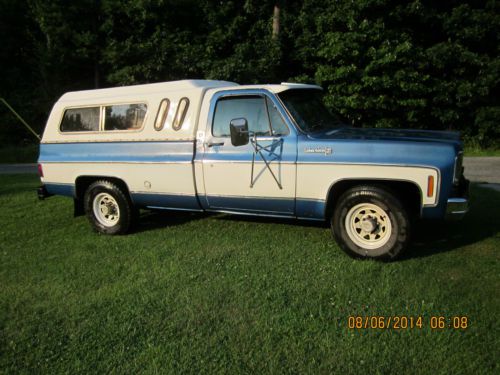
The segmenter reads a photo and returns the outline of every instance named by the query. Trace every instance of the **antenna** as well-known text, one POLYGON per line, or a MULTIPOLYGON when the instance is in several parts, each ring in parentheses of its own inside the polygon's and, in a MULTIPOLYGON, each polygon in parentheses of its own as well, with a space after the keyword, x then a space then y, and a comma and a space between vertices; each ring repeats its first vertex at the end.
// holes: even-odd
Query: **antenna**
POLYGON ((25 126, 40 142, 41 139, 40 137, 32 128, 8 103, 4 98, 0 98, 0 100, 25 126))

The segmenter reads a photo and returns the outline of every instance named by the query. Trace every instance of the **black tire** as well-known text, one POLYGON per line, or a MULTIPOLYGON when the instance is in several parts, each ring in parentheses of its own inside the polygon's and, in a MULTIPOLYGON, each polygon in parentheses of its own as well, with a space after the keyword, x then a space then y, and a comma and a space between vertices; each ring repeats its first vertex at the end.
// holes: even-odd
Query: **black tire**
POLYGON ((137 215, 137 210, 133 205, 127 193, 117 185, 107 180, 98 180, 91 184, 87 189, 84 196, 84 202, 85 212, 94 230, 100 233, 113 235, 118 234, 126 234, 131 227, 137 215))
POLYGON ((400 200, 390 190, 378 186, 364 185, 349 189, 340 197, 332 215, 331 224, 333 235, 339 245, 348 255, 358 258, 367 258, 383 260, 392 260, 397 258, 407 246, 410 236, 410 220, 407 212, 400 200))

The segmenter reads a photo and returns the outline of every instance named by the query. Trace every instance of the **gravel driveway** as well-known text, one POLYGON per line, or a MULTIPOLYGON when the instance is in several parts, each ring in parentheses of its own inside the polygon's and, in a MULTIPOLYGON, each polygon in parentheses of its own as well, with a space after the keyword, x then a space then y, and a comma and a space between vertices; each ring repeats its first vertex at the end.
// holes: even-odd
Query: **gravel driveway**
POLYGON ((490 183, 500 184, 500 157, 464 157, 465 176, 470 180, 475 182, 490 183))
POLYGON ((33 173, 37 173, 37 164, 0 164, 0 174, 16 174, 33 173))

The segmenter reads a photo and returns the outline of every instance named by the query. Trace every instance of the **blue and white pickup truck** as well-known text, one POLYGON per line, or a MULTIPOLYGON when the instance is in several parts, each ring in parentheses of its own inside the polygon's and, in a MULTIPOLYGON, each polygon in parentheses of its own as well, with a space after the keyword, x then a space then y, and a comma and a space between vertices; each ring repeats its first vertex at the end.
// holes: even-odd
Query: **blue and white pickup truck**
POLYGON ((138 217, 139 208, 216 212, 328 221, 337 242, 348 254, 359 257, 394 259, 408 244, 413 219, 461 218, 468 210, 468 184, 463 175, 461 142, 458 133, 414 130, 362 129, 349 127, 326 110, 321 101, 322 90, 319 86, 301 84, 257 85, 243 86, 230 82, 202 80, 190 80, 66 93, 54 104, 40 144, 39 171, 43 185, 38 190, 39 198, 62 195, 74 198, 75 214, 86 213, 94 229, 105 234, 125 234, 138 217))

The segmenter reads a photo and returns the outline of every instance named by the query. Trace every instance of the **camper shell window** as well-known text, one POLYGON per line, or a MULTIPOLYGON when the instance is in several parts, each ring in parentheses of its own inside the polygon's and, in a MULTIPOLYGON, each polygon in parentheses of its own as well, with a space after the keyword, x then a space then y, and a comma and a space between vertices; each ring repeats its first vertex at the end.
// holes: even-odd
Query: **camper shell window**
POLYGON ((185 97, 184 97, 180 99, 176 112, 172 126, 173 129, 177 131, 180 130, 183 124, 189 105, 189 99, 185 97))
POLYGON ((75 108, 65 109, 63 117, 60 127, 61 132, 88 132, 111 131, 122 131, 139 130, 143 127, 147 111, 147 105, 143 103, 133 103, 129 104, 122 104, 102 106, 75 108))
POLYGON ((141 128, 144 122, 147 108, 146 104, 128 104, 124 105, 120 105, 104 106, 104 131, 125 130, 137 130, 141 128))
POLYGON ((88 107, 86 108, 79 108, 67 109, 64 113, 60 128, 62 132, 72 132, 95 131, 99 131, 100 115, 100 107, 88 107))
POLYGON ((170 106, 170 100, 168 99, 163 99, 160 105, 160 107, 157 115, 156 118, 154 126, 155 130, 160 131, 164 128, 168 114, 170 106))

